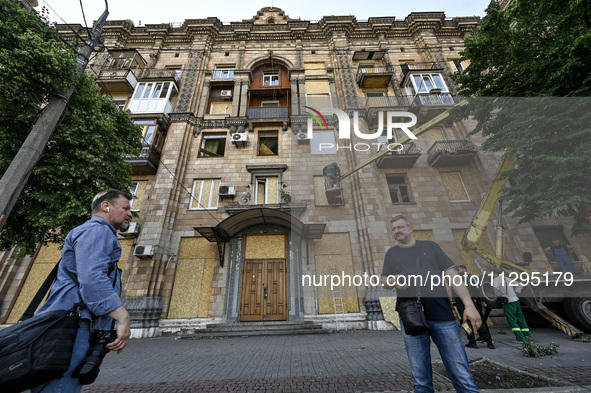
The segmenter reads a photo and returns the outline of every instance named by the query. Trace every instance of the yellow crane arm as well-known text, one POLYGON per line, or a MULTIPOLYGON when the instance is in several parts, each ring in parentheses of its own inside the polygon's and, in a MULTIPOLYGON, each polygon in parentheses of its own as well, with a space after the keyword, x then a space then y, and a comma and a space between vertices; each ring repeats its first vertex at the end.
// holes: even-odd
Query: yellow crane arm
POLYGON ((511 169, 515 166, 515 161, 507 158, 504 158, 499 167, 491 185, 462 240, 462 245, 464 249, 469 248, 475 249, 482 236, 486 229, 487 225, 491 218, 497 205, 501 190, 507 185, 507 178, 500 179, 500 174, 511 169))

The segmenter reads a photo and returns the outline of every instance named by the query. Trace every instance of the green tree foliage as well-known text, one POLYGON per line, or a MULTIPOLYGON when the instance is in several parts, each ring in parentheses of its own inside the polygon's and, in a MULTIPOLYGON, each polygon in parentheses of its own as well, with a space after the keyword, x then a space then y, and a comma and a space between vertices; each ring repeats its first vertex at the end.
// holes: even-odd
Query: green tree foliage
POLYGON ((482 147, 487 150, 505 152, 508 157, 516 160, 516 168, 503 175, 509 177, 510 182, 503 192, 503 199, 509 200, 508 209, 523 221, 550 216, 572 216, 575 220, 574 233, 591 233, 591 227, 586 210, 591 204, 591 115, 590 109, 591 81, 591 0, 517 0, 505 10, 501 10, 497 2, 492 0, 476 34, 468 38, 463 56, 471 61, 465 73, 454 78, 461 86, 459 93, 464 96, 481 98, 472 99, 462 115, 473 115, 479 124, 473 133, 481 132, 488 138, 482 147), (491 99, 483 97, 513 97, 491 99))
POLYGON ((0 0, 0 70, 3 76, 0 81, 0 175, 4 173, 42 111, 47 97, 63 90, 75 81, 76 89, 61 123, 51 138, 0 234, 0 249, 20 247, 23 253, 32 253, 37 244, 52 241, 60 242, 69 231, 89 218, 92 198, 97 192, 109 188, 127 190, 132 183, 129 165, 122 160, 125 154, 137 155, 141 147, 141 129, 129 121, 127 114, 118 110, 111 99, 101 96, 92 75, 84 74, 75 80, 74 73, 76 51, 60 40, 55 30, 36 15, 19 7, 9 0, 0 0))

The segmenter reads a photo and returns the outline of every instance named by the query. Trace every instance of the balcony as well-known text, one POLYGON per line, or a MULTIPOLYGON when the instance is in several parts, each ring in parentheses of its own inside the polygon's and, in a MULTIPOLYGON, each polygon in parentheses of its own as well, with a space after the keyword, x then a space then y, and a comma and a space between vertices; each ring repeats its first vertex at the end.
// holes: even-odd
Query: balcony
POLYGON ((407 76, 413 72, 431 71, 438 70, 442 71, 444 68, 435 62, 421 62, 419 63, 405 63, 401 64, 402 71, 400 75, 400 86, 403 86, 405 84, 407 76))
POLYGON ((135 90, 142 67, 145 67, 146 63, 140 54, 134 50, 111 50, 108 54, 100 68, 97 79, 100 83, 100 86, 113 95, 127 95, 135 90))
MULTIPOLYGON (((421 149, 417 147, 412 141, 404 144, 402 149, 399 152, 400 146, 393 146, 392 150, 397 149, 379 158, 376 162, 377 167, 381 169, 406 168, 412 167, 421 155, 421 149)), ((380 152, 387 148, 385 144, 380 146, 380 152)))
POLYGON ((365 109, 368 110, 383 108, 385 109, 398 108, 402 108, 407 109, 410 105, 412 97, 408 96, 383 96, 381 97, 368 97, 366 102, 365 109))
POLYGON ((97 79, 99 80, 101 85, 106 87, 110 94, 129 94, 134 91, 138 82, 134 72, 130 69, 124 70, 104 69, 99 71, 97 79))
POLYGON ((141 79, 147 82, 151 80, 156 80, 160 82, 174 82, 176 85, 176 89, 178 90, 180 83, 180 76, 177 71, 178 70, 172 69, 147 69, 143 71, 141 79))
POLYGON ((124 160, 132 165, 132 175, 152 175, 156 174, 160 160, 161 153, 156 147, 152 146, 145 145, 138 156, 125 155, 124 160))
POLYGON ((473 143, 467 140, 453 140, 451 141, 437 141, 429 148, 427 160, 429 165, 434 167, 447 166, 458 166, 467 164, 477 153, 477 148, 473 143))
POLYGON ((376 65, 368 66, 359 65, 356 79, 360 88, 364 89, 379 88, 384 88, 388 86, 394 74, 391 67, 385 64, 379 63, 374 64, 376 65))
POLYGON ((172 104, 168 98, 160 98, 156 99, 134 99, 130 100, 128 109, 134 114, 153 114, 151 113, 160 114, 170 114, 173 110, 172 104))
POLYGON ((289 107, 285 106, 279 107, 248 107, 248 119, 274 119, 285 118, 289 116, 289 107))
POLYGON ((451 95, 451 93, 420 93, 413 97, 409 97, 409 100, 411 100, 410 107, 421 107, 425 106, 432 107, 450 107, 454 105, 460 100, 455 97, 451 95))

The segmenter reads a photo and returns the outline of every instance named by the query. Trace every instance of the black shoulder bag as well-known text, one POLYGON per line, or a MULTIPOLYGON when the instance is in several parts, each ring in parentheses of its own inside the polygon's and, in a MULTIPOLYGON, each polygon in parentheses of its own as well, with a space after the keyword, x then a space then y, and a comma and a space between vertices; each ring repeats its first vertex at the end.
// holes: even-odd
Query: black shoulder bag
MULTIPOLYGON (((399 305, 398 310, 399 317, 404 327, 406 333, 412 336, 416 336, 428 330, 429 326, 426 319, 423 306, 420 300, 421 296, 421 286, 419 285, 416 292, 417 296, 417 300, 412 300, 406 301, 399 305)), ((416 262, 417 274, 420 274, 420 247, 417 240, 415 247, 416 247, 416 262)))
MULTIPOLYGON (((86 307, 82 304, 76 304, 69 310, 52 311, 38 315, 32 316, 57 276, 59 261, 37 293, 22 317, 20 322, 0 331, 0 391, 4 393, 17 393, 43 384, 62 376, 69 368, 80 317, 80 310, 86 307)), ((74 273, 68 272, 71 278, 74 273)))

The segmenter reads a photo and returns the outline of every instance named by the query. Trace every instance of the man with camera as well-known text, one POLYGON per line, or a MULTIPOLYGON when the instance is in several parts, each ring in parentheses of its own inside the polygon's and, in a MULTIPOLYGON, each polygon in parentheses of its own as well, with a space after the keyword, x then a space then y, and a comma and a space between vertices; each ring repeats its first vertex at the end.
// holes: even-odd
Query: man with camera
POLYGON ((111 350, 120 353, 127 345, 131 335, 129 314, 123 305, 120 297, 121 289, 121 270, 116 266, 121 254, 121 247, 116 234, 116 230, 126 230, 132 217, 130 204, 131 196, 123 192, 115 190, 108 190, 95 195, 92 204, 92 216, 90 220, 72 230, 66 237, 57 277, 53 284, 48 298, 37 314, 58 310, 70 309, 75 303, 83 303, 85 307, 81 312, 81 318, 68 371, 60 378, 55 379, 46 384, 31 389, 31 393, 51 393, 55 392, 68 393, 80 393, 83 384, 92 383, 98 372, 101 361, 105 354, 111 350))
POLYGON ((453 262, 434 241, 416 241, 413 236, 413 228, 409 220, 402 215, 395 215, 390 221, 391 230, 398 244, 387 251, 384 262, 381 284, 385 287, 394 287, 398 290, 396 308, 401 318, 401 328, 414 382, 414 392, 419 393, 434 392, 430 350, 431 339, 437 347, 456 391, 462 393, 478 391, 471 373, 460 330, 452 310, 445 285, 430 285, 434 282, 428 282, 428 277, 443 276, 452 284, 454 290, 465 306, 463 321, 470 321, 474 329, 480 328, 482 321, 466 287, 458 279, 454 280, 458 273, 453 262), (414 309, 412 313, 406 313, 408 304, 419 303, 419 309, 414 309), (424 327, 417 323, 416 315, 421 314, 424 309, 424 327), (410 314, 414 314, 414 318, 406 318, 410 314))

